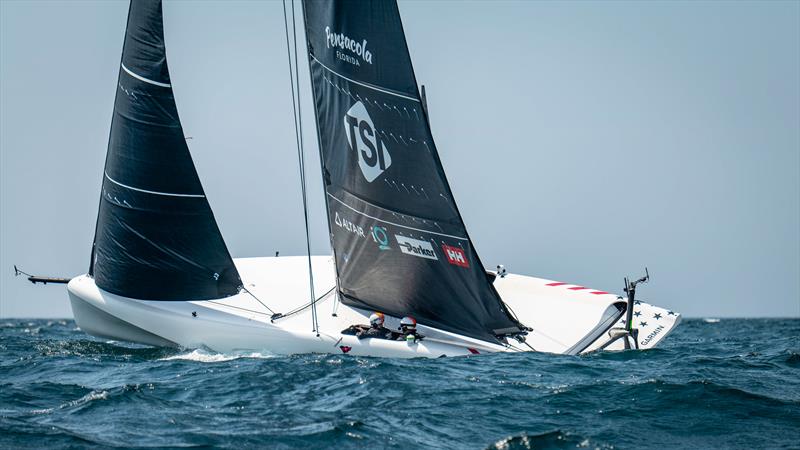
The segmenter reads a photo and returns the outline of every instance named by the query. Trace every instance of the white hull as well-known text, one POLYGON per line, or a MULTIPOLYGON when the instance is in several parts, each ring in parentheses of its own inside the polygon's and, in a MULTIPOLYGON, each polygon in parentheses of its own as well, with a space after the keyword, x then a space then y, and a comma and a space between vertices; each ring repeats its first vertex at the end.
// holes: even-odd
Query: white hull
MULTIPOLYGON (((522 323, 535 329, 527 337, 527 346, 511 340, 508 345, 498 345, 422 326, 418 327, 426 339, 416 343, 375 339, 360 339, 340 332, 353 324, 366 324, 370 312, 349 307, 337 301, 334 294, 335 278, 331 257, 315 256, 313 260, 314 279, 317 301, 319 333, 313 332, 310 307, 290 315, 290 311, 309 303, 307 257, 247 258, 234 260, 247 291, 224 299, 200 301, 143 301, 118 296, 99 289, 87 274, 75 278, 67 285, 73 312, 78 326, 87 333, 106 338, 162 346, 201 348, 222 352, 254 351, 275 354, 327 353, 385 357, 433 357, 467 355, 478 353, 532 351, 573 354, 596 350, 609 340, 609 327, 619 327, 624 301, 614 295, 566 284, 512 274, 495 280, 497 290, 522 323), (271 321, 273 311, 288 315, 271 321)), ((640 349, 653 348, 679 323, 680 316, 643 302, 635 308, 646 323, 639 333, 640 349)), ((399 318, 387 317, 386 326, 395 330, 399 324, 399 318)), ((619 351, 624 348, 623 340, 618 340, 606 348, 619 351)))

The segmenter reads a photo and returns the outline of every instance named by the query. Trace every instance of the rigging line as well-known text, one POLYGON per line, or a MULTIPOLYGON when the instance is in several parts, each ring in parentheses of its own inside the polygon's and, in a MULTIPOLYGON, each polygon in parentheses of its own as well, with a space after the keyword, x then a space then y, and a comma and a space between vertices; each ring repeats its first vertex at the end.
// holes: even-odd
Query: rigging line
POLYGON ((537 352, 532 346, 525 341, 523 341, 523 344, 527 346, 529 348, 534 352, 537 352))
POLYGON ((516 352, 522 352, 525 350, 522 350, 507 342, 502 343, 502 342, 498 345, 501 345, 508 350, 516 352))
MULTIPOLYGON (((245 311, 257 314, 268 315, 262 311, 259 311, 229 304, 220 301, 214 300, 207 300, 207 302, 226 307, 245 311)), ((271 312, 272 320, 277 320, 288 317, 292 315, 296 314, 307 308, 312 304, 308 303, 294 309, 284 314, 278 313, 279 315, 275 317, 277 313, 271 312)), ((329 296, 331 292, 335 289, 335 286, 324 294, 315 300, 318 302, 329 296)), ((268 308, 268 310, 273 311, 268 308)))
POLYGON ((308 214, 307 191, 303 129, 302 122, 302 109, 300 89, 298 55, 295 8, 295 1, 292 0, 292 20, 293 36, 294 58, 294 82, 296 83, 297 103, 297 115, 299 128, 300 158, 302 191, 304 210, 304 216, 308 261, 310 292, 310 296, 312 304, 312 316, 314 323, 313 328, 319 336, 319 328, 313 279, 312 263, 310 245, 310 236, 308 214))
MULTIPOLYGON (((307 303, 292 310, 280 316, 275 318, 274 320, 279 320, 291 316, 300 312, 312 306, 312 303, 307 303)), ((336 287, 335 286, 330 289, 324 294, 314 300, 313 305, 321 301, 328 297, 334 291, 336 287)))
POLYGON ((312 309, 314 324, 314 329, 319 337, 319 328, 318 317, 316 309, 316 304, 310 245, 310 236, 308 214, 307 191, 305 164, 305 157, 303 137, 302 114, 299 73, 298 54, 296 26, 295 9, 295 2, 292 0, 293 39, 294 49, 294 65, 295 75, 294 79, 297 86, 297 113, 299 128, 299 137, 301 153, 302 191, 303 197, 305 226, 308 260, 310 287, 310 294, 312 302, 312 309))
POLYGON ((312 309, 314 324, 314 329, 319 337, 319 325, 316 304, 310 245, 310 236, 308 214, 307 191, 305 164, 304 142, 302 120, 302 109, 300 89, 299 71, 295 8, 295 2, 292 0, 293 39, 294 49, 294 66, 295 74, 294 79, 297 86, 297 113, 299 128, 299 137, 301 153, 302 190, 304 209, 304 215, 306 238, 309 271, 310 293, 312 304, 312 309))
POLYGON ((282 1, 284 17, 285 33, 287 48, 287 55, 289 66, 293 111, 300 177, 303 206, 308 262, 310 297, 312 309, 312 330, 319 335, 317 318, 316 316, 315 295, 313 281, 313 274, 310 247, 310 239, 305 174, 302 129, 302 124, 299 89, 299 75, 297 65, 296 22, 294 4, 294 0, 292 0, 292 19, 294 42, 294 68, 293 66, 291 45, 289 37, 288 22, 288 17, 286 9, 286 0, 282 1), (297 83, 297 89, 294 88, 297 83))
POLYGON ((244 286, 242 286, 242 290, 249 294, 252 297, 259 303, 267 309, 270 313, 274 315, 276 313, 270 308, 256 296, 244 286))
MULTIPOLYGON (((516 314, 506 302, 500 296, 500 301, 502 304, 507 310, 513 318, 515 320, 519 323, 521 324, 516 314)), ((499 298, 499 293, 498 296, 499 298)))

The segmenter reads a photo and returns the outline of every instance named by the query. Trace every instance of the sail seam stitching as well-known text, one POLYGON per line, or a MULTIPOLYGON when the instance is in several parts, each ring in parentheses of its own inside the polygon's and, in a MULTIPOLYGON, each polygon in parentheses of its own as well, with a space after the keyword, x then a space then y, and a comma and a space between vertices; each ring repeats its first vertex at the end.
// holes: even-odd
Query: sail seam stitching
POLYGON ((201 198, 205 198, 205 195, 199 194, 187 194, 169 193, 163 192, 153 191, 137 188, 123 184, 113 179, 105 171, 104 173, 106 178, 113 183, 125 188, 136 191, 150 194, 167 196, 180 197, 201 198))
POLYGON ((386 223, 399 227, 413 230, 425 233, 437 235, 451 238, 461 240, 469 240, 466 238, 448 234, 425 230, 404 225, 388 221, 374 217, 362 212, 357 210, 328 192, 327 195, 344 206, 353 211, 368 218, 379 221, 379 222, 386 223))
POLYGON ((404 98, 416 102, 420 103, 420 100, 416 98, 394 92, 385 88, 382 88, 364 83, 357 81, 340 74, 333 70, 328 67, 320 61, 312 54, 311 58, 318 63, 324 68, 335 75, 351 82, 362 86, 371 89, 388 94, 399 97, 404 98))
POLYGON ((155 85, 161 87, 170 88, 172 84, 158 82, 144 77, 137 74, 128 69, 122 62, 121 64, 122 69, 131 76, 137 79, 147 83, 155 85))

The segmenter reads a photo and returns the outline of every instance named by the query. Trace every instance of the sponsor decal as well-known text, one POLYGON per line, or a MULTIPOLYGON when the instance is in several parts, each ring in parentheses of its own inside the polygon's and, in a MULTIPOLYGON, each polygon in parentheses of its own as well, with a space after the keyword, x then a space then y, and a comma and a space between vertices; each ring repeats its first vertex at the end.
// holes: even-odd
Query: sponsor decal
POLYGON ((352 348, 353 347, 347 346, 341 346, 339 347, 343 353, 348 353, 352 348))
MULTIPOLYGON (((567 287, 568 283, 560 282, 553 282, 545 284, 545 286, 552 287, 558 287, 562 286, 570 290, 576 291, 590 289, 585 287, 576 285, 572 287, 567 287)), ((588 292, 595 295, 606 295, 610 292, 592 290, 592 291, 588 292)))
POLYGON ((363 238, 365 237, 364 231, 362 227, 355 224, 346 219, 341 217, 336 211, 335 214, 335 221, 336 225, 346 230, 347 231, 363 238))
POLYGON ((654 338, 664 330, 664 326, 660 325, 658 327, 653 330, 650 334, 648 334, 644 340, 640 341, 640 344, 644 346, 651 342, 654 338))
POLYGON ((467 268, 469 268, 469 263, 466 257, 466 255, 463 249, 459 247, 450 246, 446 244, 442 244, 442 248, 445 255, 449 264, 467 268))
POLYGON ((341 49, 336 51, 336 57, 341 60, 356 66, 361 66, 359 59, 372 65, 372 53, 367 48, 367 40, 365 39, 358 41, 347 36, 343 33, 339 33, 331 32, 330 27, 325 27, 327 49, 328 48, 341 49), (354 54, 351 55, 339 50, 344 50, 354 54))
POLYGON ((386 228, 376 225, 372 227, 371 235, 375 243, 377 243, 380 250, 389 250, 391 249, 387 232, 386 228))
POLYGON ((391 166, 392 160, 389 152, 379 132, 375 127, 373 122, 362 102, 358 101, 348 110, 344 117, 344 124, 349 146, 351 150, 357 153, 359 167, 367 182, 372 182, 391 166))
POLYGON ((438 258, 433 247, 430 242, 397 235, 394 236, 402 253, 433 260, 438 260, 438 258))

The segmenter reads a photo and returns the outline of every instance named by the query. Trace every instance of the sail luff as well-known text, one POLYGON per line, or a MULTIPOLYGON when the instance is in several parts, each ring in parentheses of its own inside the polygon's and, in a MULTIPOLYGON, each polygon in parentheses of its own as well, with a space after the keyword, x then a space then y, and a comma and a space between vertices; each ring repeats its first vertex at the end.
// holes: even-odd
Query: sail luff
MULTIPOLYGON (((314 120, 315 128, 317 139, 319 161, 322 179, 323 191, 324 192, 323 199, 325 205, 326 211, 330 211, 329 199, 327 193, 327 185, 330 179, 326 175, 324 158, 323 154, 322 133, 319 120, 314 120)), ((338 265, 334 261, 338 261, 336 247, 334 241, 334 235, 331 221, 329 220, 329 216, 326 216, 326 222, 328 229, 329 242, 334 262, 334 268, 335 275, 336 291, 339 295, 337 301, 340 297, 342 292, 338 265)), ((303 0, 301 8, 303 16, 304 31, 304 35, 306 39, 307 47, 307 52, 309 55, 309 66, 310 64, 311 54, 308 50, 308 33, 306 13, 307 7, 303 0)), ((316 115, 318 114, 315 100, 314 110, 316 115)), ((309 79, 313 76, 310 74, 309 79)))
MULTIPOLYGON (((97 239, 97 235, 100 223, 100 215, 99 213, 103 203, 102 188, 105 182, 105 167, 108 165, 109 152, 107 149, 103 165, 104 169, 104 172, 101 176, 101 194, 98 201, 98 212, 95 225, 95 231, 90 252, 90 263, 88 273, 89 276, 94 277, 95 255, 97 239)), ((130 22, 131 12, 133 5, 133 1, 130 1, 127 16, 125 31, 123 38, 122 50, 120 53, 120 59, 119 63, 121 67, 123 61, 125 44, 127 34, 130 22)), ((118 73, 117 82, 115 92, 114 105, 116 105, 120 92, 118 88, 122 74, 121 69, 118 73)), ((108 142, 111 140, 112 127, 109 125, 108 142)), ((113 113, 112 115, 112 123, 113 121, 113 113)))

